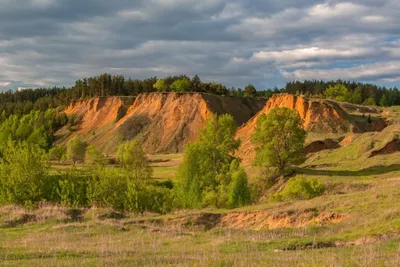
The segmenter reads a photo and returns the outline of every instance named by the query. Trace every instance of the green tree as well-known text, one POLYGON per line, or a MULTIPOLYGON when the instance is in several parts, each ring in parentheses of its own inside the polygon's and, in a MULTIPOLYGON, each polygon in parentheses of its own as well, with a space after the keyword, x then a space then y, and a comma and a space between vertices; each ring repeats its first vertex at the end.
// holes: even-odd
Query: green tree
POLYGON ((228 206, 232 208, 242 206, 249 204, 250 200, 250 191, 248 183, 248 178, 246 173, 244 169, 239 166, 239 160, 234 160, 231 164, 231 179, 230 183, 228 187, 228 206))
POLYGON ((92 166, 97 166, 102 167, 106 165, 107 163, 107 159, 102 153, 98 151, 94 145, 90 145, 86 148, 85 155, 85 164, 92 166))
POLYGON ((226 205, 225 200, 221 202, 218 198, 218 192, 225 191, 220 189, 221 187, 224 189, 229 185, 230 181, 228 174, 230 170, 230 164, 235 158, 231 156, 239 146, 240 142, 234 138, 235 136, 236 124, 232 116, 227 114, 219 117, 213 116, 207 120, 205 128, 201 131, 197 140, 187 146, 182 165, 179 167, 178 174, 179 183, 178 188, 180 203, 183 207, 188 208, 199 207, 203 205, 210 205, 221 206, 226 205))
POLYGON ((374 99, 372 98, 367 98, 363 103, 363 105, 375 106, 376 104, 374 99))
POLYGON ((177 92, 186 92, 190 91, 190 79, 185 77, 186 78, 179 79, 173 82, 170 87, 172 91, 177 92))
POLYGON ((118 162, 127 170, 131 172, 134 178, 138 180, 138 179, 145 180, 151 178, 152 173, 152 169, 148 158, 146 154, 143 150, 139 140, 135 139, 119 146, 116 157, 118 162))
POLYGON ((386 107, 388 106, 388 100, 385 94, 381 97, 379 104, 381 105, 379 106, 386 107))
POLYGON ((2 156, 0 159, 0 202, 8 204, 33 204, 44 198, 44 194, 47 183, 46 179, 48 167, 48 163, 45 152, 36 145, 30 145, 25 142, 17 142, 9 140, 2 151, 2 156))
POLYGON ((66 155, 67 159, 72 160, 72 161, 75 166, 76 162, 82 162, 84 161, 85 151, 85 145, 79 138, 75 137, 75 138, 69 140, 67 144, 66 155))
POLYGON ((56 160, 60 162, 64 156, 66 152, 65 148, 61 146, 54 146, 56 147, 52 147, 49 151, 49 156, 50 160, 56 160))
POLYGON ((158 92, 162 92, 165 91, 165 80, 163 79, 158 79, 154 85, 153 84, 153 88, 157 90, 158 92))
POLYGON ((327 88, 325 92, 325 94, 326 98, 333 99, 339 101, 349 101, 350 97, 351 99, 351 93, 350 95, 349 91, 345 85, 341 84, 335 84, 337 85, 332 85, 327 88))
POLYGON ((298 113, 294 110, 286 108, 275 108, 267 115, 263 115, 258 119, 254 134, 252 137, 252 141, 256 147, 256 156, 254 162, 255 165, 268 170, 269 173, 277 175, 284 175, 288 173, 292 165, 301 163, 304 159, 304 144, 306 136, 306 133, 302 127, 302 122, 298 113))
POLYGON ((352 94, 351 98, 351 102, 355 104, 362 104, 362 89, 359 87, 357 87, 352 94))
POLYGON ((256 88, 252 85, 251 84, 247 85, 244 89, 244 97, 255 97, 257 93, 256 88))

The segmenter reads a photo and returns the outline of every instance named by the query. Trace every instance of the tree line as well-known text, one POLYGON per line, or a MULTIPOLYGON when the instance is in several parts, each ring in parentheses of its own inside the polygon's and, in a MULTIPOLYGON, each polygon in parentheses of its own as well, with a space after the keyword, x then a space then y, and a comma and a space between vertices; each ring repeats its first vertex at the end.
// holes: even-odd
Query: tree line
POLYGON ((392 88, 381 87, 376 85, 338 80, 334 81, 327 81, 308 80, 304 81, 288 82, 284 88, 257 88, 250 84, 242 88, 228 87, 220 83, 212 82, 203 82, 197 74, 191 78, 186 75, 169 76, 161 79, 154 77, 146 79, 138 79, 126 78, 121 75, 114 75, 106 73, 100 75, 77 80, 72 87, 62 87, 27 89, 12 91, 0 92, 0 114, 21 116, 32 111, 40 111, 44 112, 48 109, 68 105, 73 101, 94 97, 113 96, 135 96, 141 93, 152 92, 197 92, 239 97, 256 97, 269 98, 274 94, 284 92, 293 94, 335 99, 358 104, 388 106, 400 105, 400 92, 396 87, 392 88))
POLYGON ((328 81, 307 80, 303 81, 287 82, 284 91, 288 93, 300 95, 313 96, 324 98, 328 98, 340 101, 348 102, 356 104, 372 105, 387 106, 400 105, 400 92, 397 87, 392 88, 388 88, 384 86, 378 86, 373 84, 352 82, 339 80, 335 81, 328 81))

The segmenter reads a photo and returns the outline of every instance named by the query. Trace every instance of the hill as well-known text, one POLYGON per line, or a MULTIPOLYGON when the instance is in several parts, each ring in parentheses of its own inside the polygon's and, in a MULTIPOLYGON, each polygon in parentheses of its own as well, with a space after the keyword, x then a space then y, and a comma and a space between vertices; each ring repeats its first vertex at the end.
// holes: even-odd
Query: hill
POLYGON ((377 115, 381 111, 375 108, 359 106, 346 103, 341 103, 329 100, 314 99, 310 99, 300 96, 296 96, 289 94, 276 94, 270 98, 263 109, 239 129, 236 135, 242 142, 237 155, 246 162, 252 161, 255 152, 251 140, 258 118, 263 114, 267 114, 273 109, 277 107, 284 107, 296 110, 299 114, 303 122, 304 129, 309 133, 308 144, 308 151, 313 152, 325 149, 336 148, 339 141, 331 139, 342 139, 350 133, 359 133, 375 131, 380 131, 387 127, 387 122, 377 115), (374 117, 367 118, 366 114, 372 114, 374 117))
POLYGON ((178 153, 183 151, 185 144, 195 139, 199 131, 204 125, 206 119, 211 113, 220 114, 231 114, 234 118, 238 125, 245 123, 264 106, 266 100, 251 98, 230 97, 196 93, 181 94, 177 93, 147 93, 139 95, 135 98, 117 97, 108 97, 96 98, 74 102, 64 111, 69 117, 74 116, 81 119, 74 129, 69 126, 64 127, 57 132, 58 144, 65 144, 70 138, 77 136, 88 143, 95 145, 105 153, 111 154, 115 152, 119 143, 135 138, 141 138, 144 150, 148 153, 178 153))

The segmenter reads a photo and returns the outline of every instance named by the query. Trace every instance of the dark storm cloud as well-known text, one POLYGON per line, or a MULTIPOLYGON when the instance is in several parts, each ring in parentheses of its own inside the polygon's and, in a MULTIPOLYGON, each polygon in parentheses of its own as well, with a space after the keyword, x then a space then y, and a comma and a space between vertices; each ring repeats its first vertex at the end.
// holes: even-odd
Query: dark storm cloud
POLYGON ((321 1, 316 0, 296 1, 283 0, 277 1, 173 0, 104 1, 92 0, 0 0, 0 89, 33 86, 71 85, 77 78, 109 72, 140 78, 185 73, 191 75, 198 74, 205 80, 216 80, 232 86, 242 86, 250 82, 260 86, 271 86, 283 84, 285 80, 317 78, 327 79, 338 78, 365 80, 384 83, 394 83, 400 80, 400 16, 400 3, 396 0, 321 1))

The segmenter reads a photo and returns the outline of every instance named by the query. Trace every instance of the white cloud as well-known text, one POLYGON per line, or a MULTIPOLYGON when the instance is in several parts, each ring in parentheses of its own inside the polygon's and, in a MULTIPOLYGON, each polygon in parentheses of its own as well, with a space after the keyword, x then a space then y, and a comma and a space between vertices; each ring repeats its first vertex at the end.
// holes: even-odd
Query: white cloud
POLYGON ((10 83, 12 82, 0 82, 0 87, 6 87, 12 84, 10 83))
POLYGON ((305 61, 310 60, 323 59, 336 58, 336 59, 357 57, 371 53, 371 49, 363 48, 351 48, 347 50, 342 50, 326 48, 314 47, 309 47, 303 48, 281 51, 262 51, 254 53, 251 60, 272 61, 282 62, 286 62, 305 61))
POLYGON ((338 79, 357 80, 363 80, 372 81, 370 80, 387 81, 393 79, 393 77, 397 78, 400 77, 400 61, 394 61, 390 62, 383 62, 371 64, 366 64, 354 67, 348 68, 319 69, 308 69, 298 70, 291 72, 286 71, 282 71, 282 75, 288 80, 298 80, 313 79, 334 80, 338 79))

